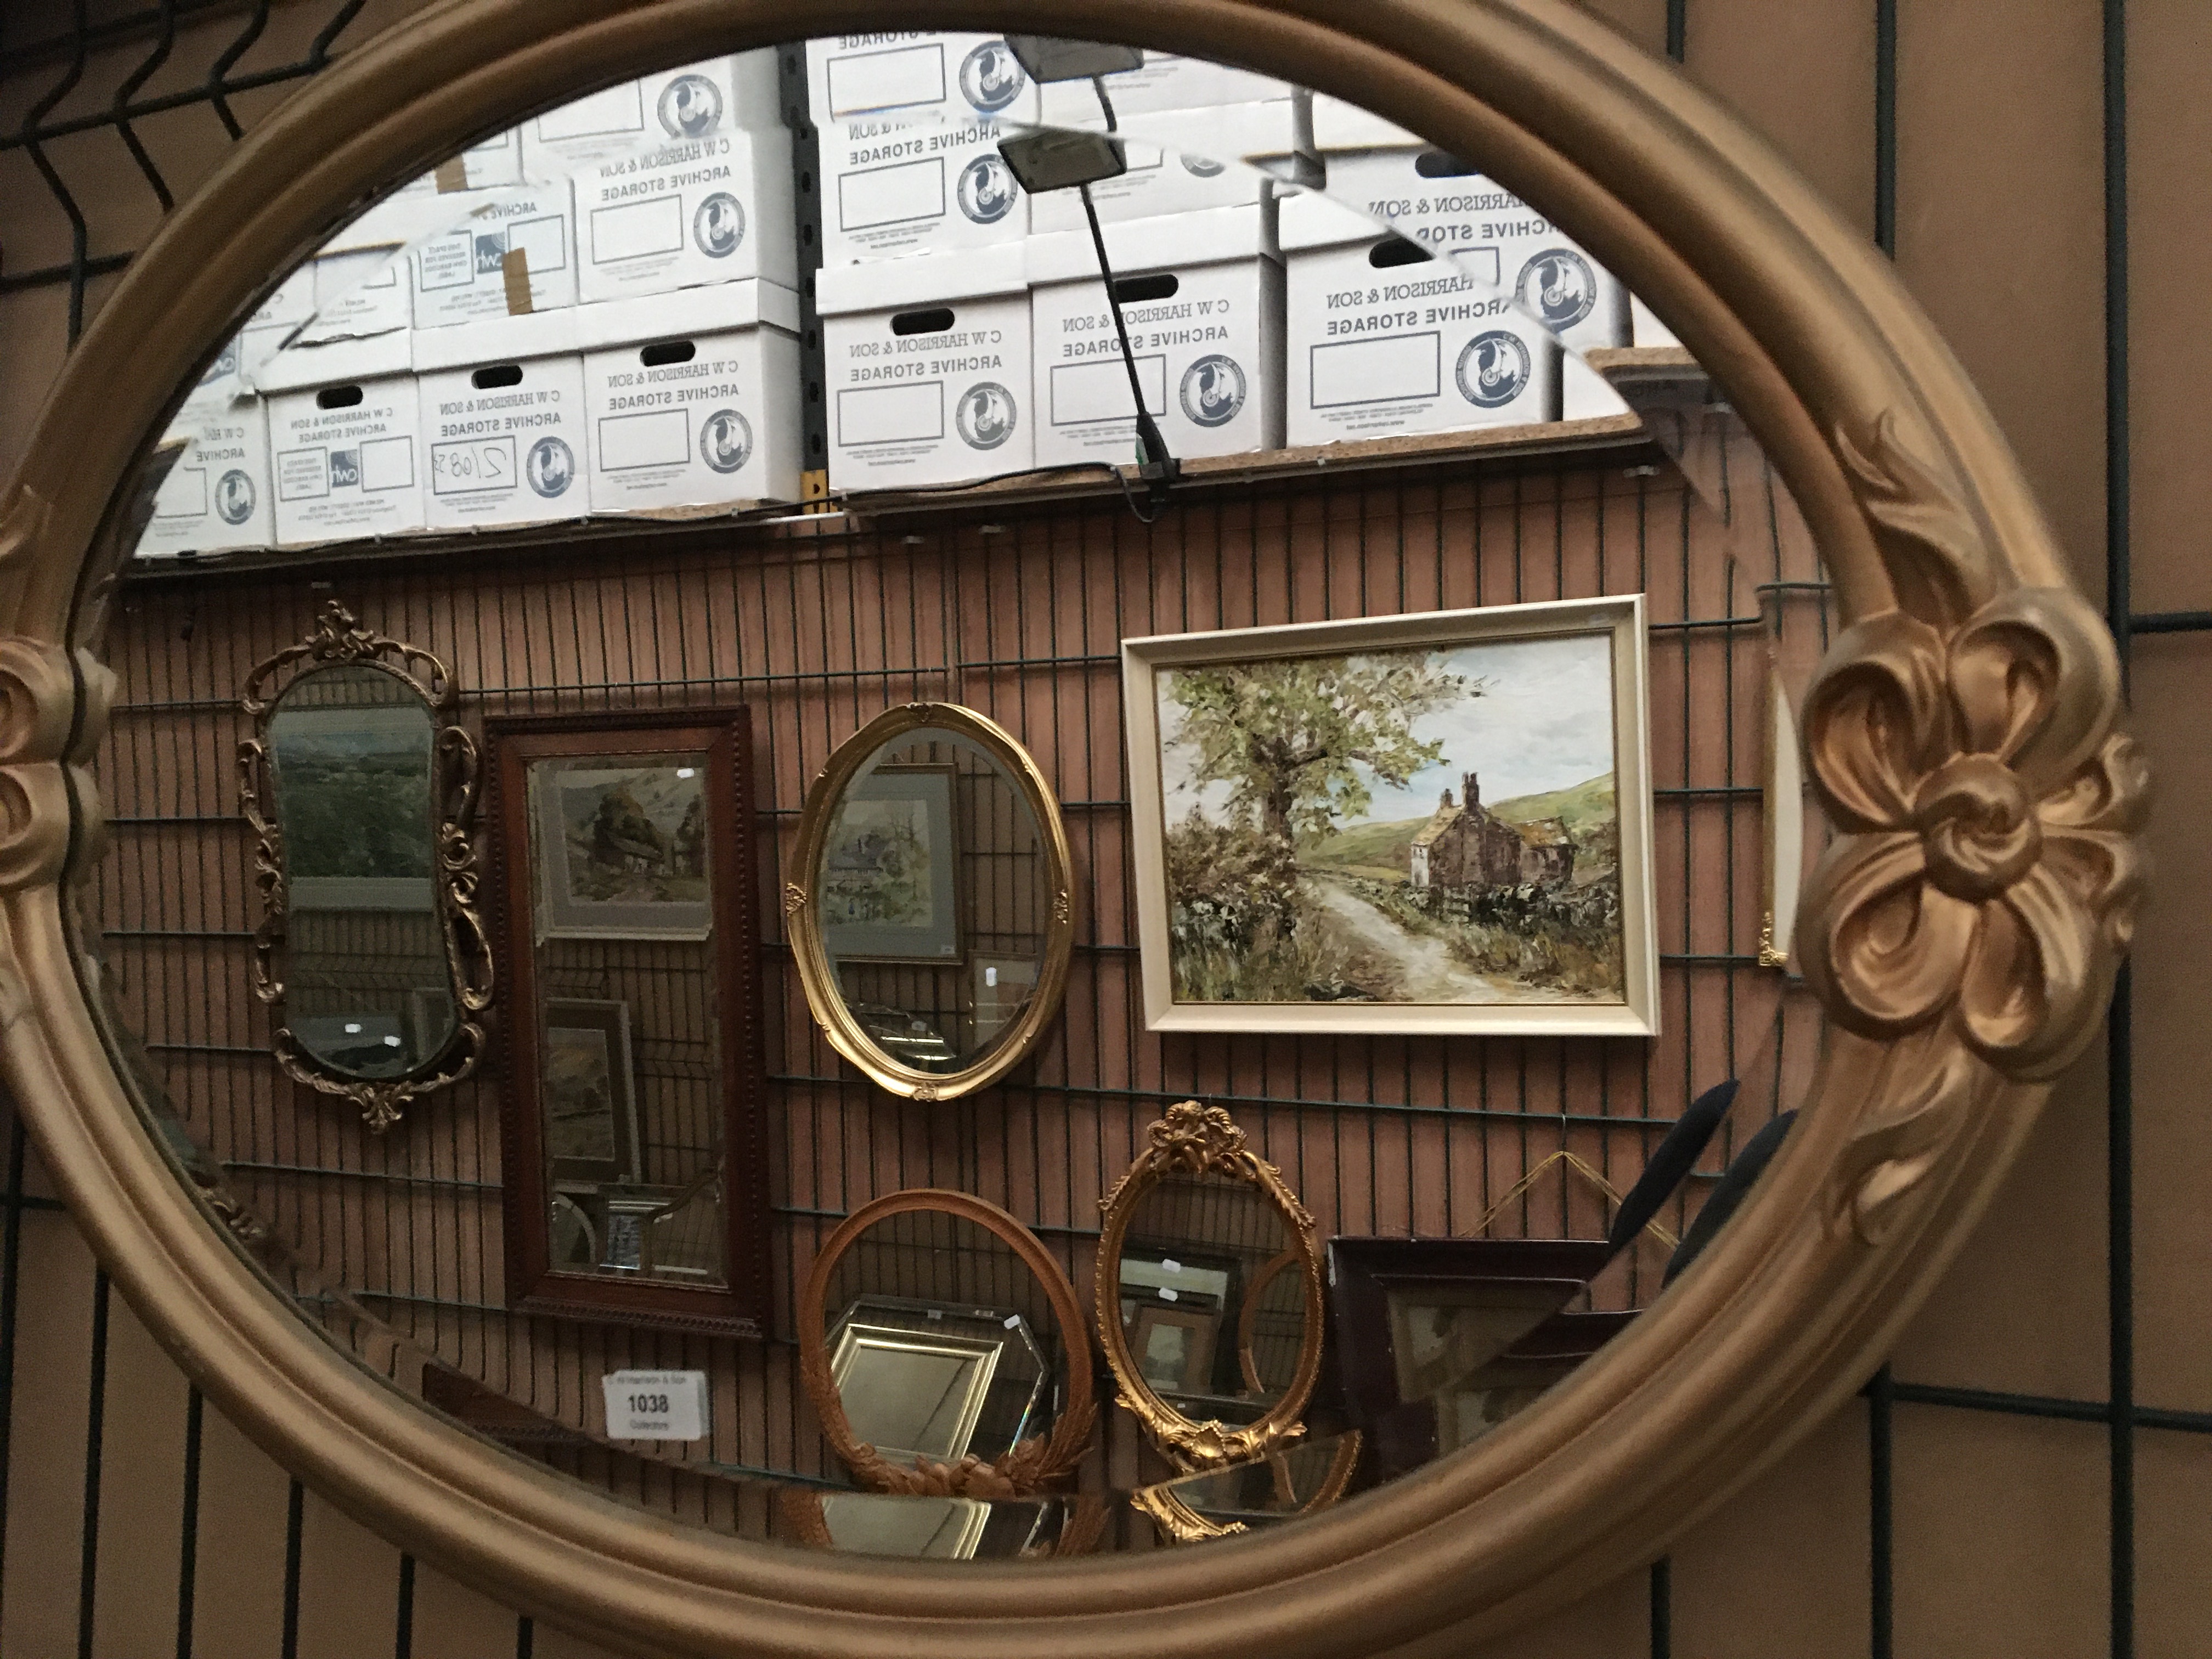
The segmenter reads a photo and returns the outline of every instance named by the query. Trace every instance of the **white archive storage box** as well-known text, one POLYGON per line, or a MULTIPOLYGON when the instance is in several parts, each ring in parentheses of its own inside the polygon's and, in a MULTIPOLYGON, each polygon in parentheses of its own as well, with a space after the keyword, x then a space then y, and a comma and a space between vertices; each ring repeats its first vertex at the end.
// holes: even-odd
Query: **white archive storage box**
POLYGON ((413 275, 413 325, 418 331, 464 325, 485 319, 572 307, 578 299, 574 212, 570 189, 565 180, 556 185, 449 192, 438 197, 434 225, 408 255, 413 275))
POLYGON ((825 269, 817 273, 817 301, 823 328, 831 486, 842 490, 938 485, 1027 471, 1033 466, 1036 422, 1030 412, 1030 307, 1024 248, 1018 245, 951 256, 925 257, 825 269))
POLYGON ((520 128, 523 174, 534 182, 549 182, 629 157, 659 144, 693 141, 733 131, 771 131, 782 125, 776 52, 772 47, 705 60, 619 83, 534 117, 520 128))
POLYGON ((997 148, 1006 130, 994 118, 973 116, 950 122, 878 117, 822 124, 819 129, 823 264, 830 266, 1020 243, 1030 230, 1030 204, 997 148))
POLYGON ((1682 343, 1674 334, 1640 298, 1631 294, 1631 343, 1638 347, 1679 348, 1682 343))
POLYGON ((1036 119, 1036 90, 1004 39, 987 33, 896 33, 820 37, 807 41, 806 56, 811 119, 825 131, 832 123, 874 118, 957 123, 981 114, 1028 124, 1036 119))
MULTIPOLYGON (((1194 111, 1170 112, 1144 118, 1134 133, 1122 141, 1128 171, 1091 185, 1091 197, 1103 222, 1133 220, 1265 203, 1271 198, 1271 175, 1295 182, 1303 175, 1317 179, 1317 165, 1307 155, 1304 122, 1297 106, 1288 99, 1194 111)), ((1088 229, 1079 191, 1060 189, 1032 199, 1030 226, 1035 234, 1088 229)))
POLYGON ((427 459, 426 523, 434 531, 583 518, 590 510, 585 459, 587 425, 581 361, 576 350, 575 308, 485 321, 466 328, 425 331, 414 346, 422 438, 427 459))
POLYGON ((426 524, 419 404, 411 368, 411 339, 408 334, 390 333, 363 339, 288 349, 264 363, 258 375, 266 399, 276 538, 279 545, 297 545, 419 531, 426 524))
POLYGON ((204 368, 200 380, 187 396, 185 409, 222 407, 256 392, 256 371, 314 316, 314 273, 311 265, 304 265, 286 277, 204 368))
POLYGON ((594 512, 613 514, 800 499, 803 441, 798 297, 779 284, 751 281, 682 290, 677 295, 585 306, 576 314, 589 432, 590 490, 594 512))
POLYGON ((1401 147, 1422 147, 1423 140, 1415 133, 1355 104, 1325 94, 1300 92, 1308 109, 1310 134, 1316 150, 1323 154, 1341 150, 1401 147))
MULTIPOLYGON (((1250 71, 1205 59, 1146 51, 1142 66, 1102 77, 1117 119, 1166 111, 1201 110, 1254 102, 1291 100, 1296 90, 1288 83, 1250 71)), ((1089 79, 1048 83, 1042 90, 1042 120, 1048 125, 1096 128, 1103 125, 1096 90, 1089 79)))
POLYGON ((1327 194, 1336 202, 1382 221, 1423 246, 1445 251, 1483 247, 1498 250, 1501 283, 1565 345, 1577 349, 1623 345, 1627 340, 1629 301, 1624 286, 1528 204, 1461 161, 1434 149, 1401 147, 1325 152, 1327 194))
POLYGON ((798 280, 790 135, 781 127, 758 131, 729 127, 703 137, 656 144, 625 159, 585 167, 572 178, 581 300, 599 302, 714 283, 763 278, 790 289, 798 280))
POLYGON ((258 398, 186 405, 164 436, 187 439, 187 444, 155 496, 153 513, 136 546, 138 557, 152 557, 269 548, 274 542, 274 518, 270 490, 268 435, 265 411, 258 398))
POLYGON ((411 283, 409 263, 397 246, 371 246, 321 254, 311 262, 314 297, 314 316, 299 337, 305 343, 321 343, 405 331, 412 326, 411 283))
POLYGON ((1441 258, 1328 198, 1306 194, 1282 204, 1281 233, 1287 270, 1288 443, 1297 446, 1550 420, 1559 410, 1558 348, 1498 284, 1500 254, 1495 246, 1467 247, 1441 258))
MULTIPOLYGON (((1281 447, 1284 435, 1283 384, 1284 276, 1269 215, 1253 206, 1107 225, 1104 237, 1120 289, 1139 385, 1170 448, 1179 459, 1224 455, 1281 447)), ((1038 411, 1036 462, 1040 467, 1090 460, 1128 464, 1135 459, 1135 427, 1128 376, 1088 229, 1033 239, 1029 247, 1035 347, 1034 398, 1038 411)))

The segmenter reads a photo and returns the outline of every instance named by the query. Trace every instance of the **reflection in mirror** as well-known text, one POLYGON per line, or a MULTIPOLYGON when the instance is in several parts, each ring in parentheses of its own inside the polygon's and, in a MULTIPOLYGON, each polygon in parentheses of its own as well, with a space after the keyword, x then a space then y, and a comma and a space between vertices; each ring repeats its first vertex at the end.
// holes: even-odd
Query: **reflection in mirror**
POLYGON ((757 1152, 761 1086, 752 1016, 754 946, 743 889, 750 832, 750 728, 743 708, 495 718, 488 723, 507 921, 501 940, 509 992, 508 1294, 522 1305, 565 1316, 749 1329, 764 1315, 765 1172, 757 1152))
POLYGON ((981 1086, 1016 1064, 1055 1012, 1066 963, 1072 917, 1066 835, 1036 766, 1003 731, 968 709, 916 706, 890 711, 842 748, 810 793, 800 830, 801 897, 793 912, 795 944, 817 1019, 839 1046, 883 1086, 924 1098, 948 1098, 981 1086))
POLYGON ((1105 1200, 1101 1251, 1117 1265, 1113 1279, 1099 1275, 1097 1315, 1103 1346, 1121 1385, 1121 1399, 1167 1456, 1190 1468, 1247 1459, 1305 1432, 1301 1415, 1313 1387, 1322 1347, 1319 1255, 1311 1219, 1272 1166, 1246 1149, 1244 1134, 1223 1109, 1188 1101, 1172 1108, 1146 1132, 1150 1145, 1105 1200))
MULTIPOLYGON (((1365 1432, 1346 1492, 1483 1441, 1656 1298, 1744 1200, 1814 1067, 1821 1022, 1784 947, 1760 962, 1762 912, 1787 907, 1787 832, 1759 830, 1786 727, 1832 621, 1810 538, 1726 397, 1613 278, 1486 170, 1363 112, 1230 65, 1112 47, 1103 85, 1066 78, 1094 48, 971 33, 822 40, 640 76, 492 135, 392 195, 289 274, 182 404, 194 447, 164 483, 106 642, 127 699, 102 763, 121 850, 94 875, 106 977, 198 1146, 194 1182, 286 1264, 303 1314, 391 1376, 392 1352, 449 1368, 439 1399, 482 1431, 668 1516, 767 1534, 758 1494, 725 1501, 738 1469, 833 1491, 787 1538, 900 1554, 994 1559, 1064 1547, 1058 1502, 963 1506, 1054 1485, 1115 1506, 1102 1547, 1152 1547, 1156 1523, 1105 1492, 1228 1464, 1182 1501, 1212 1525, 1281 1520, 1328 1488, 1347 1424, 1365 1432), (1128 639, 1644 593, 1666 1028, 1637 1045, 1564 1037, 1549 1060, 1355 1030, 1362 1009, 1437 981, 1556 994, 1557 965, 1497 896, 1413 892, 1414 842, 1479 773, 1488 834, 1561 823, 1576 854, 1553 896, 1589 903, 1631 800, 1556 739, 1556 708, 1510 684, 1407 727, 1401 778, 1358 758, 1273 866, 1212 871, 1218 915, 1297 962, 1289 992, 1346 1018, 1342 1035, 1164 1037, 1145 1028, 1118 647, 1128 639), (226 772, 236 668, 307 629, 313 579, 375 558, 374 617, 463 669, 471 722, 558 709, 705 711, 743 688, 762 758, 757 786, 705 797, 759 832, 760 855, 702 866, 679 772, 711 751, 690 736, 538 754, 503 787, 493 872, 507 899, 501 1014, 511 1060, 441 1098, 437 1135, 304 1143, 235 949, 238 854, 226 772), (1733 1073, 1746 1091, 1656 1224, 1618 1257, 1454 1286, 1399 1282, 1358 1336, 1286 1212, 1218 1170, 1164 1169, 1101 1263, 1097 1328, 1137 1410, 1092 1412, 1088 1328, 1012 1243, 972 1220, 901 1216, 870 1222, 811 1300, 802 1268, 877 1195, 925 1182, 967 1188, 1017 1218, 1062 1281, 1087 1273, 1091 1210, 1164 1102, 1218 1086, 1327 1237, 1603 1248, 1613 1200, 1549 1159, 1567 1151, 1626 1190, 1700 1086, 1733 1073), (632 1368, 697 1372, 713 1407, 698 1440, 610 1443, 601 1385, 632 1368), (1111 129, 1127 167, 1091 191, 1025 191, 1001 145, 1111 129), (800 326, 799 205, 820 228, 819 338, 800 326), (922 1479, 957 1469, 926 1516, 842 1486, 922 1479), (1138 471, 1140 407, 1181 471, 1158 496, 1138 471), (915 217, 907 161, 944 158, 943 212, 915 217), (1371 1411, 1340 1361, 1364 1352, 1383 1365, 1390 1399, 1371 1411), (792 167, 791 116, 820 132, 819 169, 792 167), (706 182, 685 150, 726 143, 729 177, 706 182), (340 1191, 367 1224, 323 1225, 340 1191)), ((349 660, 271 685, 259 793, 285 910, 264 939, 300 1073, 391 1095, 472 1054, 482 968, 450 985, 437 861, 390 832, 449 811, 456 754, 425 745, 451 722, 349 660)))
POLYGON ((334 1072, 357 1078, 386 1079, 412 1073, 443 1053, 457 1026, 435 897, 435 731, 430 708, 412 684, 380 669, 356 665, 301 676, 277 698, 268 719, 265 740, 284 856, 287 907, 284 957, 289 1028, 303 1051, 334 1072))
POLYGON ((1251 1422, 1277 1401, 1295 1373, 1304 1334, 1303 1279, 1282 1267, 1297 1260, 1290 1225, 1259 1188, 1217 1174, 1172 1175, 1151 1188, 1133 1209, 1119 1263, 1123 1334, 1142 1376, 1175 1409, 1191 1419, 1251 1422))
POLYGON ((806 1295, 820 1315, 801 1337, 802 1368, 827 1441, 863 1486, 886 1492, 1027 1498, 1068 1475, 1088 1446, 1095 1405, 1089 1394, 1090 1363, 1073 1289, 1058 1261, 1013 1217, 969 1194, 919 1189, 882 1198, 847 1218, 817 1257, 806 1295))
POLYGON ((256 862, 264 908, 255 941, 256 990, 264 1001, 283 1005, 285 1023, 273 1038, 278 1060, 300 1082, 358 1102, 372 1129, 386 1128, 416 1095, 455 1083, 473 1070, 483 1033, 471 1018, 489 1004, 489 970, 476 912, 471 834, 477 751, 465 730, 440 723, 455 697, 445 666, 424 653, 360 629, 342 605, 329 604, 313 635, 256 668, 242 700, 258 730, 238 753, 245 816, 261 838, 256 862))
POLYGON ((1164 1538, 1172 1542, 1194 1542, 1276 1524, 1329 1506, 1352 1487, 1364 1442, 1358 1431, 1348 1431, 1270 1452, 1263 1457, 1214 1470, 1203 1471, 1131 1492, 1132 1504, 1152 1517, 1164 1538))

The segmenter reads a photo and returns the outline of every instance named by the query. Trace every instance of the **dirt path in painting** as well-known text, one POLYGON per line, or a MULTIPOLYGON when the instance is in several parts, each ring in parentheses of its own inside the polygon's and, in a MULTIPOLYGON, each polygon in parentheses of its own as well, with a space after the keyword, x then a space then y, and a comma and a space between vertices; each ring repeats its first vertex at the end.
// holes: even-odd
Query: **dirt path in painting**
POLYGON ((1386 992, 1376 988, 1382 1000, 1415 1004, 1492 1004, 1520 1000, 1526 994, 1510 982, 1479 974, 1457 960, 1443 940, 1410 931, 1336 878, 1310 869, 1305 872, 1307 890, 1322 916, 1355 954, 1395 976, 1396 984, 1386 992))

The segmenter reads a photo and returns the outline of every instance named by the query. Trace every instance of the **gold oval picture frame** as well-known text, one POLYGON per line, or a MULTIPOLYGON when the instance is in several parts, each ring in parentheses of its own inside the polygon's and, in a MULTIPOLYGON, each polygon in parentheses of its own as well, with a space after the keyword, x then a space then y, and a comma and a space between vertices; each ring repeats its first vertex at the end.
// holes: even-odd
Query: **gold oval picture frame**
MULTIPOLYGON (((1304 1436, 1303 1413, 1319 1376, 1326 1335, 1323 1262, 1313 1219, 1273 1166, 1247 1147, 1245 1133, 1224 1109, 1192 1100, 1176 1104, 1146 1130, 1146 1145, 1101 1201, 1103 1223, 1094 1270, 1095 1312, 1099 1340, 1117 1384, 1117 1403, 1134 1416, 1155 1445, 1183 1469, 1194 1472, 1255 1459, 1304 1436), (1177 1174, 1214 1176, 1250 1187, 1282 1218, 1291 1243, 1261 1268, 1244 1293, 1246 1310, 1255 1305, 1259 1291, 1275 1274, 1273 1261, 1287 1255, 1300 1271, 1304 1323, 1295 1372, 1274 1404, 1253 1423, 1237 1425, 1193 1419, 1176 1409, 1146 1380, 1129 1346, 1122 1320, 1120 1265, 1129 1228, 1144 1198, 1177 1174)), ((1239 1368, 1249 1370, 1248 1325, 1241 1317, 1237 1328, 1239 1368)))
POLYGON ((1644 1563, 1854 1394, 1944 1270, 2033 1130, 2054 1077, 2095 1037, 2141 900, 2148 769, 2121 726, 2118 657, 1983 402, 1887 261, 1734 114, 1569 0, 838 0, 806 15, 811 30, 1013 27, 1226 59, 1354 101, 1462 155, 1540 210, 1653 307, 1719 383, 1795 498, 1831 577, 1842 626, 1804 706, 1808 768, 1839 834, 1800 898, 1796 948, 1832 1030, 1793 1134, 1726 1231, 1645 1316, 1534 1408, 1428 1473, 1286 1528, 1195 1551, 963 1569, 767 1547, 676 1529, 486 1443, 404 1399, 309 1330, 201 1207, 148 1125, 62 884, 102 842, 98 784, 85 769, 104 737, 112 678, 91 653, 149 499, 139 471, 183 392, 280 279, 368 201, 533 112, 651 69, 787 38, 792 9, 762 0, 469 0, 433 6, 338 60, 254 128, 130 264, 67 362, 0 501, 0 758, 17 803, 0 829, 0 964, 21 988, 3 1042, 8 1084, 75 1220, 143 1322, 232 1422, 319 1492, 418 1559, 610 1650, 646 1656, 902 1655, 903 1659, 1243 1659, 1457 1654, 1644 1563))
POLYGON ((1004 727, 973 709, 951 703, 912 703, 889 708, 840 745, 811 786, 802 808, 791 866, 796 876, 783 890, 787 935, 811 1012, 830 1044, 885 1092, 925 1102, 957 1098, 996 1083, 1025 1059, 1059 1012, 1073 950, 1073 864, 1065 824, 1048 782, 1027 750, 1004 727), (1002 775, 1018 787, 1036 827, 1050 902, 1043 921, 1046 941, 1034 988, 1021 1010, 977 1060, 955 1072, 930 1072, 908 1064, 878 1046, 847 1004, 824 938, 815 881, 848 790, 879 751, 916 732, 945 732, 987 754, 1002 775))

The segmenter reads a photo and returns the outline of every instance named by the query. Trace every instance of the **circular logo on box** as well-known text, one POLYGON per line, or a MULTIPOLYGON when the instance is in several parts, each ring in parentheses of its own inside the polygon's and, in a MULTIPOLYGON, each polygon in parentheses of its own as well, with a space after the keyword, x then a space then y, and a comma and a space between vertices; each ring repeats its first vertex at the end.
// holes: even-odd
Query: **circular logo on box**
POLYGON ((1182 165, 1187 172, 1195 177, 1210 179, 1222 175, 1225 171, 1225 163, 1207 157, 1192 155, 1185 155, 1181 157, 1182 165))
POLYGON ((977 46, 968 54, 958 72, 960 89, 969 103, 980 112, 993 113, 1007 107, 1021 93, 1027 84, 1026 73, 1004 40, 991 40, 977 46))
POLYGON ((562 495, 574 481, 575 471, 574 456, 569 446, 559 437, 549 436, 538 440, 526 455, 525 475, 532 489, 542 498, 551 499, 562 495))
POLYGON ((1248 382, 1243 370, 1235 360, 1222 354, 1210 354, 1194 362, 1182 379, 1180 395, 1183 412, 1196 424, 1209 428, 1221 427, 1235 418, 1245 404, 1248 382))
POLYGON ((723 409, 708 416, 701 433, 700 447, 702 457, 709 467, 720 473, 732 473, 743 468, 752 454, 753 435, 744 416, 732 409, 723 409))
POLYGON ((727 192, 718 191, 706 198, 695 213, 694 238, 701 251, 714 258, 726 258, 744 240, 746 227, 745 211, 737 198, 727 192))
POLYGON ((677 76, 664 88, 658 104, 659 118, 669 136, 696 139, 714 130, 720 123, 724 105, 720 89, 706 76, 688 73, 677 76))
POLYGON ((973 386, 962 396, 956 410, 956 425, 962 439, 972 448, 988 451, 1003 446, 1017 429, 1018 408, 1012 393, 1001 384, 984 381, 973 386))
POLYGON ((1479 407, 1493 410, 1511 403, 1528 385, 1532 362, 1527 345, 1516 333, 1495 329, 1475 337, 1463 349, 1457 362, 1456 381, 1464 398, 1479 407))
POLYGON ((996 152, 977 156, 965 167, 957 182, 957 197, 961 210, 970 221, 981 224, 993 224, 1006 217, 1016 200, 1016 189, 1010 170, 996 152))
POLYGON ((1516 280, 1516 291, 1520 301, 1555 332, 1579 324, 1591 313, 1595 305, 1597 283, 1592 268, 1580 254, 1567 249, 1552 249, 1535 255, 1524 264, 1516 280))
POLYGON ((244 471, 234 469, 225 472, 218 482, 215 496, 216 510, 225 522, 234 526, 241 526, 252 516, 255 506, 256 494, 252 478, 244 471))

